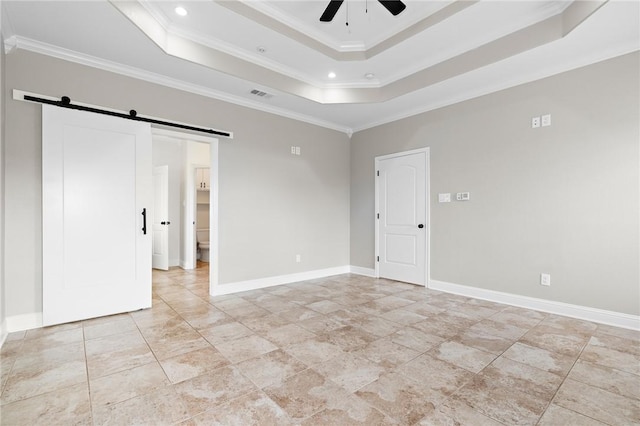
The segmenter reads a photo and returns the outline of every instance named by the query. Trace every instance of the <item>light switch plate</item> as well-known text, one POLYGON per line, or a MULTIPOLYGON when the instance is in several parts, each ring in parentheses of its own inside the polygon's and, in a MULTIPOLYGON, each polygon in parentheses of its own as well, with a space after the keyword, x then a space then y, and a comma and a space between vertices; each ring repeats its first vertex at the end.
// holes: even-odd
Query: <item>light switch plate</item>
POLYGON ((451 202, 451 193, 439 193, 438 196, 438 200, 440 203, 451 202))
POLYGON ((468 192, 464 192, 462 193, 457 193, 456 196, 456 200, 459 201, 466 201, 470 200, 470 193, 468 192))

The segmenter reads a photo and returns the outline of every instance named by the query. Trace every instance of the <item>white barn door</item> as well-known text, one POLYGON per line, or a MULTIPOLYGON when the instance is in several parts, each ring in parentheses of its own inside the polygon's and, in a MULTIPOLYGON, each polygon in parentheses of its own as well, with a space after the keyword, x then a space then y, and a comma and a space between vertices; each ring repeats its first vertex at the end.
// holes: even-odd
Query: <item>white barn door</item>
POLYGON ((378 255, 377 262, 378 276, 395 280, 426 286, 427 277, 428 217, 427 211, 428 189, 427 178, 428 150, 418 152, 402 153, 376 158, 377 176, 377 195, 378 224, 377 235, 378 255))
POLYGON ((152 189, 151 130, 149 124, 91 113, 43 105, 43 322, 45 326, 151 307, 151 219, 152 189))

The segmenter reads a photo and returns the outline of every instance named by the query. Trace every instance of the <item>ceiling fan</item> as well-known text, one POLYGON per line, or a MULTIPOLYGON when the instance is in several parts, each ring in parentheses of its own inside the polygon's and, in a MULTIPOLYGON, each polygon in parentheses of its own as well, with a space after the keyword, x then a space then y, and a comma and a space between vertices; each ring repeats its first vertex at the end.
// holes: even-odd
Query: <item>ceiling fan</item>
MULTIPOLYGON (((325 10, 320 18, 320 22, 331 22, 344 1, 345 0, 330 0, 330 1, 325 10)), ((378 0, 392 15, 396 16, 404 10, 406 6, 402 1, 398 0, 378 0)))

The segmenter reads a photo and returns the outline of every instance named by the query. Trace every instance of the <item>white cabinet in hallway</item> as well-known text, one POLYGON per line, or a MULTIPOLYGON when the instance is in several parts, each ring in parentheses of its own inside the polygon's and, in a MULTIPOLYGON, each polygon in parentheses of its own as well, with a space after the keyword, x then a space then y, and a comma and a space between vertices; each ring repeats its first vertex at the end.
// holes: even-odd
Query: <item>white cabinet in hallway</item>
POLYGON ((199 190, 206 190, 206 191, 210 190, 210 168, 196 168, 196 188, 199 190))

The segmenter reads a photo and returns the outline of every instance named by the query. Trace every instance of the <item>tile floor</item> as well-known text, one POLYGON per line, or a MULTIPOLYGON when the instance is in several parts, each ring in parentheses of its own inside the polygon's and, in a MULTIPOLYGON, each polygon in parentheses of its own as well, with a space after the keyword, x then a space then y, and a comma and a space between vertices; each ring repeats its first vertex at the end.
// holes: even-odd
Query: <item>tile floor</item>
POLYGON ((155 272, 153 309, 11 334, 1 349, 0 374, 0 424, 5 425, 130 425, 213 425, 458 425, 640 425, 640 333, 429 290, 397 282, 345 275, 219 297, 208 297, 207 270, 202 268, 192 271, 155 272))

